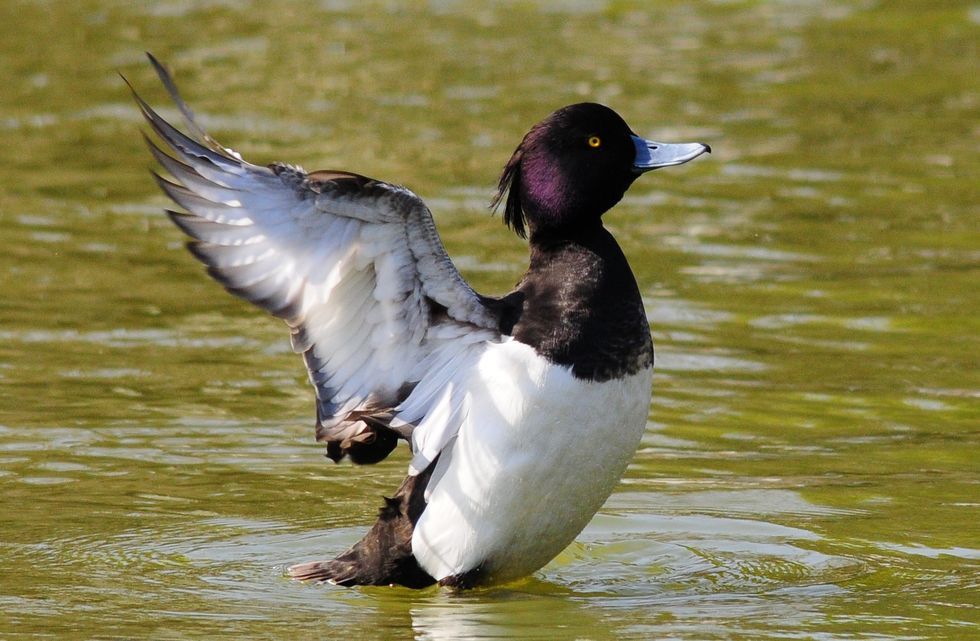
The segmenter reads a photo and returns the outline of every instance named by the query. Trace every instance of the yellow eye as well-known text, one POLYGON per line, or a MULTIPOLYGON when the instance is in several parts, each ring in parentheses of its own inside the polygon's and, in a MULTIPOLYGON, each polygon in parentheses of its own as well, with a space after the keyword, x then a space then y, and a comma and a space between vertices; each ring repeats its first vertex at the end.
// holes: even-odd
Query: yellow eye
POLYGON ((598 148, 601 144, 601 140, 597 135, 589 137, 587 142, 590 147, 594 148, 598 148))

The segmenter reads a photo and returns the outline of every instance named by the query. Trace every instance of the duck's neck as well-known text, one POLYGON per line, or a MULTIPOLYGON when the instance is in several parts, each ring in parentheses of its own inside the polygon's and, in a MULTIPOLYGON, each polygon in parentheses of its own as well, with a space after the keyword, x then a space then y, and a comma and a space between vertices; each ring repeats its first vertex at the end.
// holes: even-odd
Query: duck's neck
POLYGON ((530 266, 518 288, 522 306, 510 333, 517 339, 531 346, 540 354, 556 364, 570 366, 575 376, 585 379, 606 380, 635 372, 652 365, 653 353, 649 330, 637 284, 624 255, 610 233, 599 222, 595 226, 577 227, 573 230, 532 229, 530 266))
MULTIPOLYGON (((545 250, 556 245, 572 243, 589 247, 602 239, 618 249, 614 239, 604 227, 599 217, 590 217, 590 219, 571 225, 550 226, 537 222, 531 223, 529 243, 532 251, 532 262, 537 250, 545 250)), ((535 217, 539 220, 544 217, 535 217)))

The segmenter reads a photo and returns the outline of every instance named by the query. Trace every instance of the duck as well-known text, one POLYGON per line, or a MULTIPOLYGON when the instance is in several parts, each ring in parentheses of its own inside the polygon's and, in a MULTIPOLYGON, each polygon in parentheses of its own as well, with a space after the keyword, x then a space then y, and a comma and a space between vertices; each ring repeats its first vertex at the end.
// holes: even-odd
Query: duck
POLYGON ((529 267, 512 291, 499 297, 476 293, 452 264, 424 200, 403 186, 344 170, 309 171, 288 163, 253 164, 212 138, 198 123, 165 67, 149 53, 149 61, 182 116, 183 130, 164 119, 127 83, 154 137, 142 134, 158 167, 153 179, 177 207, 165 213, 189 238, 187 249, 226 290, 286 322, 293 351, 303 357, 315 395, 315 434, 329 459, 364 466, 382 461, 404 440, 411 451, 406 477, 391 497, 383 497, 377 520, 362 539, 332 559, 301 563, 287 568, 292 579, 341 585, 439 586, 460 590, 509 582, 537 572, 575 539, 615 489, 641 441, 651 404, 654 348, 639 288, 626 257, 602 219, 638 177, 653 170, 682 164, 711 151, 706 143, 659 143, 639 137, 611 107, 587 102, 561 107, 530 128, 504 166, 491 205, 511 230, 529 243, 529 267))

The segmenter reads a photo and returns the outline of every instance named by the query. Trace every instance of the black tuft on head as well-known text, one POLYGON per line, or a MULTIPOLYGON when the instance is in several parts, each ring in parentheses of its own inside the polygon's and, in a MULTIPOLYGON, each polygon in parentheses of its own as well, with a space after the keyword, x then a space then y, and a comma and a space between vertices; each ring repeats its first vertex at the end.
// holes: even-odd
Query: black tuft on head
POLYGON ((515 151, 502 172, 498 185, 498 190, 491 204, 491 209, 496 212, 506 192, 507 196, 503 216, 505 224, 515 232, 520 238, 526 238, 526 218, 521 203, 520 195, 521 189, 521 182, 520 169, 523 143, 515 151))

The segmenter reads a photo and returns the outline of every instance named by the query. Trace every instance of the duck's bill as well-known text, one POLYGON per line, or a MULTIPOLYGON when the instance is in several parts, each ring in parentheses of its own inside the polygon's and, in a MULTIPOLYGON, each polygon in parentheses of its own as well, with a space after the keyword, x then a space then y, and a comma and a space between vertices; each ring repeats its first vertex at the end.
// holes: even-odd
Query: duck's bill
POLYGON ((708 145, 700 143, 682 143, 676 144, 662 143, 643 139, 637 136, 632 137, 636 150, 636 154, 633 166, 634 171, 641 173, 663 167, 678 165, 685 163, 705 153, 710 153, 711 149, 708 145))

